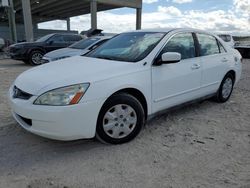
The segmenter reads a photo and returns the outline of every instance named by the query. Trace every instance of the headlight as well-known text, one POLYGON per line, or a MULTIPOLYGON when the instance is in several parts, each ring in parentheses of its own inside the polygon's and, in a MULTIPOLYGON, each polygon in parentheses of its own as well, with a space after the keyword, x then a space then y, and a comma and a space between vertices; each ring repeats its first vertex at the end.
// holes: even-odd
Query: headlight
POLYGON ((89 83, 85 83, 87 84, 81 84, 73 85, 56 89, 49 91, 45 93, 40 96, 35 100, 34 104, 39 105, 44 105, 59 106, 63 106, 77 104, 81 99, 87 90, 89 86, 89 83))

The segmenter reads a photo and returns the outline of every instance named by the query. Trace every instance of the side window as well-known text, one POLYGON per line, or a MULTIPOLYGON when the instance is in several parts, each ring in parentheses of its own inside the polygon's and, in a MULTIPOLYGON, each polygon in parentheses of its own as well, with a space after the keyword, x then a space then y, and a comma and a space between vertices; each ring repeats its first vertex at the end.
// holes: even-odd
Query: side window
POLYGON ((70 37, 72 42, 76 42, 80 40, 80 37, 73 35, 71 36, 70 37))
POLYGON ((161 53, 160 52, 160 57, 163 53, 170 52, 177 52, 181 54, 182 59, 186 59, 193 58, 196 56, 195 49, 194 39, 193 38, 192 33, 182 33, 176 35, 172 38, 171 38, 163 49, 161 53))
POLYGON ((74 35, 74 40, 75 42, 81 40, 83 38, 80 36, 76 35, 75 37, 74 35))
POLYGON ((220 52, 221 53, 226 53, 226 51, 224 47, 221 43, 222 42, 217 41, 219 46, 220 52))
POLYGON ((202 56, 206 56, 210 55, 219 54, 220 52, 218 44, 216 38, 212 36, 205 34, 197 34, 197 36, 200 46, 200 55, 202 56))
POLYGON ((71 42, 76 42, 80 40, 81 38, 80 37, 76 35, 73 35, 68 37, 70 37, 70 39, 71 42))
POLYGON ((53 35, 55 36, 51 37, 50 41, 53 41, 55 43, 64 43, 65 42, 63 36, 61 35, 53 35))
POLYGON ((65 42, 72 42, 73 41, 72 37, 73 38, 72 36, 68 35, 64 35, 64 38, 65 42))

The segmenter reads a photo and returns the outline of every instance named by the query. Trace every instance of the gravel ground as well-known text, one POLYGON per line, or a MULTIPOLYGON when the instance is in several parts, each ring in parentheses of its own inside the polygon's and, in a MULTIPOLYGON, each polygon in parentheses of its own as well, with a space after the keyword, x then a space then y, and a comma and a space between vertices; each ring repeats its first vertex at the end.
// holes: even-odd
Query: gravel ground
POLYGON ((132 187, 183 188, 250 188, 250 60, 245 60, 243 66, 243 74, 242 79, 235 89, 230 101, 224 104, 219 104, 209 101, 191 105, 158 117, 149 122, 139 136, 132 142, 121 145, 105 145, 93 140, 82 140, 70 142, 61 142, 48 140, 31 134, 20 128, 11 116, 10 109, 7 103, 6 93, 10 85, 19 73, 30 68, 21 62, 10 60, 0 60, 0 188, 40 188, 44 187, 55 188, 95 187, 102 188, 132 187))

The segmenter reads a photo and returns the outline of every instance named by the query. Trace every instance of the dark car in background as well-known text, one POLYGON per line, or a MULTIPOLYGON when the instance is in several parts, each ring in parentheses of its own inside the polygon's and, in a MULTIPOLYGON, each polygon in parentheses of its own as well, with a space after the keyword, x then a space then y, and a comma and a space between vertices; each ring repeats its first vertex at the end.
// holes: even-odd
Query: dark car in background
POLYGON ((48 53, 44 55, 42 59, 42 63, 46 63, 74 56, 84 55, 93 50, 107 41, 114 36, 97 36, 93 37, 87 38, 77 42, 66 48, 59 49, 48 53))
POLYGON ((67 47, 80 40, 83 38, 81 35, 73 34, 62 34, 57 33, 53 34, 50 34, 43 37, 34 42, 28 42, 18 43, 10 46, 9 49, 10 56, 12 59, 21 60, 26 64, 37 65, 41 64, 43 55, 51 51, 67 47))

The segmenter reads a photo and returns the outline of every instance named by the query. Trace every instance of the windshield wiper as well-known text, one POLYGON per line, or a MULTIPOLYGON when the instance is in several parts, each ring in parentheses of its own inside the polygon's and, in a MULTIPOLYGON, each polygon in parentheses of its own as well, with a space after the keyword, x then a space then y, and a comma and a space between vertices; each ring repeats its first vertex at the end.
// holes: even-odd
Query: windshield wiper
POLYGON ((116 60, 114 58, 107 56, 96 56, 96 58, 110 60, 116 60))

